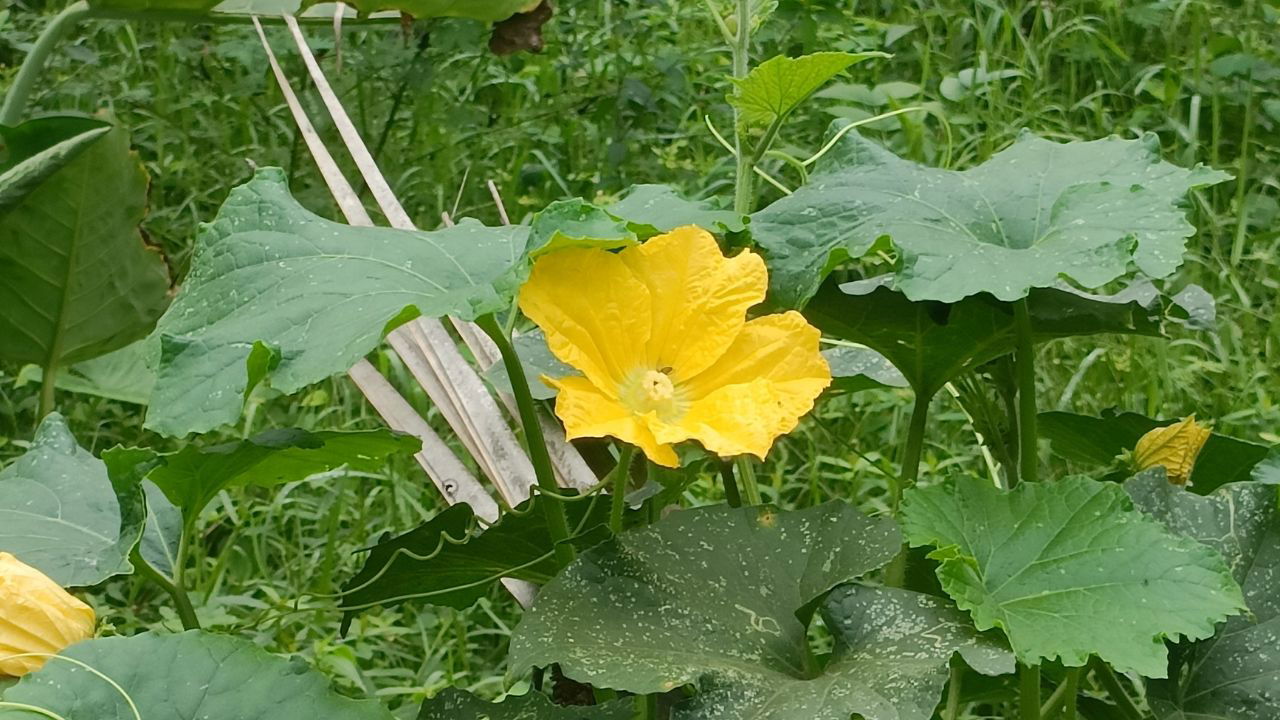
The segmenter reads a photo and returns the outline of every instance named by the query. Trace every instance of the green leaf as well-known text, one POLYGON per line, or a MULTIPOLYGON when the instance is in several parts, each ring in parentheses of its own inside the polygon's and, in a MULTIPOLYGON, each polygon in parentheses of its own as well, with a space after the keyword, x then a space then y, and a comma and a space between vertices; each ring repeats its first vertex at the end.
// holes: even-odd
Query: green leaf
POLYGON ((1169 483, 1162 471, 1147 472, 1126 482, 1125 487, 1139 509, 1162 522, 1170 531, 1206 544, 1222 554, 1241 588, 1252 617, 1240 616, 1229 619, 1212 638, 1196 643, 1175 645, 1168 680, 1148 684, 1148 701, 1160 720, 1272 720, 1280 715, 1280 655, 1274 651, 1280 644, 1280 513, 1276 487, 1236 482, 1221 487, 1209 497, 1199 497, 1169 483))
POLYGON ((684 198, 669 186, 652 184, 633 185, 620 200, 606 208, 609 213, 627 221, 638 235, 645 238, 689 225, 694 225, 715 233, 735 233, 745 230, 748 217, 730 210, 719 209, 707 201, 691 201, 684 198))
POLYGON ((0 308, 0 360, 57 367, 86 360, 122 347, 148 333, 168 303, 168 271, 160 254, 145 245, 138 227, 146 208, 147 177, 137 157, 130 151, 127 132, 93 120, 55 117, 29 121, 16 128, 0 127, 0 135, 9 146, 8 168, 0 176, 0 308))
POLYGON ((151 481, 143 481, 143 486, 147 509, 147 517, 144 531, 139 547, 139 551, 142 557, 152 568, 165 575, 172 577, 177 561, 177 552, 182 533, 183 519, 181 510, 171 503, 161 490, 151 481))
POLYGON ((836 143, 807 185, 752 216, 752 236, 766 254, 775 303, 798 308, 815 292, 832 265, 842 257, 862 257, 881 237, 889 237, 899 257, 895 286, 911 299, 951 302, 985 291, 1006 302, 1025 297, 1032 287, 1050 287, 1064 276, 1087 288, 1096 288, 1127 273, 1132 265, 1153 278, 1166 277, 1181 264, 1186 238, 1194 232, 1180 204, 1189 189, 1224 181, 1229 175, 1203 167, 1187 170, 1159 160, 1159 143, 1153 134, 1138 140, 1108 139, 1060 144, 1024 133, 1017 142, 978 167, 962 171, 935 169, 902 159, 853 131, 836 143))
POLYGON ((557 706, 544 695, 534 692, 521 696, 508 697, 499 703, 488 702, 462 690, 449 688, 424 703, 418 716, 418 720, 631 720, 635 716, 634 701, 629 699, 619 700, 595 706, 557 706))
POLYGON ((385 430, 361 431, 309 431, 298 429, 272 429, 246 440, 207 447, 188 445, 175 453, 160 454, 129 448, 114 448, 103 453, 104 459, 123 468, 145 462, 151 464, 140 473, 156 485, 170 501, 190 517, 198 513, 222 490, 233 487, 251 485, 266 487, 302 480, 315 474, 345 467, 354 471, 374 471, 383 468, 389 455, 403 453, 410 454, 420 450, 420 442, 414 437, 385 430), (120 460, 124 454, 137 454, 128 461, 120 460))
POLYGON ((909 383, 899 370, 883 355, 868 347, 842 345, 823 350, 822 355, 827 361, 833 379, 832 388, 851 393, 874 388, 906 387, 909 383))
MULTIPOLYGON (((889 276, 845 284, 825 283, 804 311, 807 318, 829 336, 865 345, 882 354, 897 367, 916 391, 929 397, 962 373, 1015 350, 1016 336, 1012 307, 983 293, 951 304, 928 301, 913 301, 891 288, 889 276)), ((1149 283, 1138 283, 1114 296, 1089 295, 1064 286, 1032 290, 1028 300, 1036 341, 1042 342, 1065 337, 1109 333, 1160 336, 1164 319, 1174 302, 1155 291, 1149 283)))
MULTIPOLYGON (((191 631, 173 635, 145 633, 136 636, 93 639, 73 646, 62 653, 111 678, 121 689, 72 662, 54 659, 4 692, 3 701, 40 707, 66 720, 176 720, 392 720, 391 713, 374 700, 356 701, 333 694, 325 677, 298 660, 290 660, 271 655, 248 640, 200 631, 191 631), (120 690, 133 701, 135 712, 120 690)), ((24 710, 0 707, 0 720, 31 720, 33 714, 24 710)))
MULTIPOLYGON (((580 375, 578 370, 562 362, 551 353, 541 329, 533 329, 514 338, 513 345, 518 355, 532 395, 536 400, 546 400, 556 397, 556 390, 541 380, 542 376, 557 378, 580 375)), ((509 377, 504 363, 495 363, 484 375, 495 388, 505 392, 512 392, 509 377)))
POLYGON ((1264 459, 1253 468, 1251 474, 1251 479, 1255 482, 1273 485, 1280 485, 1280 449, 1272 448, 1264 459))
POLYGON ((911 546, 935 546, 930 557, 941 562, 936 573, 943 587, 962 609, 970 611, 979 630, 1001 627, 1021 662, 1032 665, 1055 658, 1070 667, 1081 667, 1094 654, 1123 671, 1134 671, 1148 677, 1165 677, 1168 663, 1164 639, 1210 637, 1214 624, 1245 609, 1241 592, 1218 552, 1186 538, 1176 536, 1135 510, 1120 486, 1077 476, 1044 483, 1027 483, 1005 492, 978 478, 958 477, 951 483, 906 491, 903 509, 904 528, 911 546))
POLYGON ((579 681, 640 694, 664 692, 693 683, 701 692, 674 711, 673 720, 728 718, 739 720, 846 720, 854 712, 873 720, 927 720, 936 702, 951 654, 968 647, 987 657, 984 668, 1012 669, 1007 657, 1000 663, 998 650, 978 638, 960 613, 936 600, 903 591, 851 588, 835 591, 825 609, 827 624, 842 640, 825 673, 810 666, 805 627, 815 608, 832 589, 886 563, 899 551, 900 537, 892 519, 867 517, 846 504, 837 502, 788 513, 767 506, 736 509, 720 506, 680 511, 647 528, 627 532, 584 553, 543 590, 512 636, 510 666, 514 672, 557 662, 565 675, 579 681))
MULTIPOLYGON (((1133 412, 1118 412, 1114 409, 1105 411, 1100 418, 1059 411, 1039 413, 1039 435, 1050 440, 1052 452, 1068 460, 1099 466, 1115 465, 1117 458, 1133 450, 1140 438, 1152 429, 1171 424, 1177 420, 1155 420, 1133 412)), ((1199 494, 1207 494, 1224 484, 1248 479, 1253 468, 1265 459, 1271 448, 1213 432, 1201 450, 1191 476, 1190 489, 1199 494)))
MULTIPOLYGON (((140 405, 147 405, 155 380, 155 374, 146 364, 146 341, 137 341, 122 348, 94 358, 80 362, 60 370, 55 377, 55 385, 58 389, 79 394, 85 394, 140 405)), ((44 373, 38 365, 26 365, 19 373, 15 385, 20 386, 27 383, 40 383, 44 373)))
POLYGON ((593 247, 607 249, 621 248, 638 243, 636 234, 621 220, 605 210, 583 200, 576 199, 555 201, 533 217, 526 250, 531 258, 553 251, 575 247, 593 247))
POLYGON ((269 167, 232 191, 213 222, 201 229, 187 282, 154 332, 159 346, 157 377, 146 426, 167 435, 202 432, 238 419, 245 394, 267 373, 274 388, 288 394, 345 370, 376 347, 387 330, 418 315, 471 318, 507 308, 528 267, 524 252, 529 229, 517 226, 487 228, 472 220, 434 232, 347 226, 324 219, 304 209, 289 194, 282 171, 269 167))
POLYGON ((729 96, 729 102, 739 110, 744 121, 752 125, 765 126, 779 122, 831 79, 852 65, 868 59, 889 57, 881 52, 852 53, 840 52, 819 52, 795 58, 776 56, 753 68, 744 79, 732 79, 736 86, 734 93, 729 96))
MULTIPOLYGON (((415 529, 374 545, 360 571, 344 586, 340 609, 345 610, 344 629, 356 611, 379 605, 390 607, 410 600, 465 610, 486 593, 495 582, 506 577, 544 584, 561 569, 555 558, 555 542, 546 524, 545 514, 533 506, 539 501, 536 496, 504 514, 487 529, 479 526, 471 509, 463 503, 451 506, 415 529)), ((578 547, 589 547, 608 537, 609 503, 595 496, 588 500, 566 503, 571 533, 570 543, 578 547)))
POLYGON ((109 476, 106 465, 78 446, 62 416, 53 412, 43 420, 28 451, 0 473, 0 548, 36 568, 64 587, 85 587, 95 585, 115 575, 132 573, 133 567, 127 558, 142 534, 146 509, 137 484, 109 476))

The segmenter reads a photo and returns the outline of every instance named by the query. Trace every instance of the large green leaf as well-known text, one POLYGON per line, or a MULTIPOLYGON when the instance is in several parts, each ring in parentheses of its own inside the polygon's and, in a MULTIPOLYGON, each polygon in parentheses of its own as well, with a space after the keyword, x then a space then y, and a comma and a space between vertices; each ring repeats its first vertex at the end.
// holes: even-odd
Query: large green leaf
POLYGON ((222 490, 232 487, 250 485, 268 487, 304 479, 315 474, 345 467, 358 471, 375 471, 383 468, 392 454, 417 452, 421 443, 414 437, 385 430, 361 431, 309 431, 298 429, 272 429, 246 440, 207 447, 188 445, 175 453, 159 454, 132 448, 114 448, 104 453, 104 459, 120 467, 145 465, 138 474, 154 483, 168 499, 188 516, 198 513, 222 490), (128 461, 116 462, 123 455, 131 455, 128 461))
POLYGON ((1089 289, 1124 275, 1132 265, 1151 277, 1166 277, 1181 264, 1186 238, 1194 232, 1179 204, 1189 189, 1226 180, 1227 174, 1201 167, 1189 171, 1159 160, 1158 139, 1152 134, 1140 140, 1109 139, 1061 144, 1027 134, 982 165, 962 172, 930 168, 900 158, 853 131, 838 142, 806 186, 752 216, 752 234, 767 256, 774 302, 799 307, 814 293, 832 264, 846 257, 862 257, 881 237, 889 237, 900 258, 895 286, 912 299, 952 302, 984 291, 1006 301, 1024 298, 1031 288, 1051 286, 1064 276, 1089 289))
MULTIPOLYGON (((1040 413, 1039 430, 1042 436, 1049 439, 1054 453, 1068 460, 1100 466, 1114 465, 1120 456, 1134 449, 1139 439, 1149 431, 1177 421, 1152 419, 1136 413, 1106 410, 1101 418, 1058 411, 1040 413)), ((1201 450, 1191 476, 1190 489, 1201 494, 1207 494, 1224 484, 1249 479, 1251 470, 1265 458, 1270 450, 1268 446, 1252 443, 1213 432, 1201 450)))
POLYGON ((521 696, 509 697, 499 703, 491 703, 464 691, 450 688, 423 704, 417 720, 631 720, 635 715, 634 700, 619 700, 595 706, 559 706, 554 704, 544 695, 534 692, 521 696))
POLYGON ((1033 665, 1058 658, 1066 666, 1081 667, 1094 653, 1119 669, 1164 678, 1168 667, 1164 639, 1210 637, 1214 624, 1245 609, 1240 590, 1218 552, 1189 539, 1174 535, 1136 510, 1119 485, 1076 476, 1046 483, 1027 483, 1005 492, 978 478, 958 477, 951 483, 909 490, 904 497, 903 523, 910 545, 936 547, 929 556, 941 562, 936 572, 944 590, 971 614, 978 629, 1002 628, 1021 662, 1033 665))
POLYGON ((1234 483, 1223 486, 1207 498, 1194 495, 1169 482, 1162 471, 1150 471, 1126 482, 1125 487, 1139 509, 1160 520, 1172 532, 1192 538, 1219 551, 1226 560, 1252 614, 1229 619, 1211 639, 1175 646, 1168 680, 1148 685, 1148 700, 1160 720, 1272 720, 1280 716, 1280 655, 1276 650, 1280 645, 1280 506, 1276 487, 1249 483, 1234 483))
POLYGON ((728 210, 719 209, 707 201, 689 201, 668 186, 653 184, 632 185, 622 199, 606 208, 609 213, 627 221, 640 236, 647 237, 689 225, 695 225, 711 232, 741 232, 746 226, 747 216, 728 210))
POLYGON ((78 446, 61 415, 54 413, 47 416, 38 429, 30 449, 0 473, 0 549, 37 568, 62 586, 93 586, 117 574, 131 573, 133 568, 127 557, 141 536, 146 511, 141 491, 136 484, 110 476, 104 463, 78 446))
MULTIPOLYGON (((983 293, 952 304, 929 301, 913 301, 891 288, 891 278, 883 277, 845 284, 825 283, 806 308, 805 315, 827 335, 863 344, 888 357, 918 392, 929 397, 962 373, 1015 350, 1016 336, 1012 307, 983 293)), ((1161 295, 1148 283, 1140 283, 1114 296, 1090 295, 1064 286, 1032 290, 1028 299, 1036 341, 1043 342, 1063 337, 1109 333, 1160 336, 1165 319, 1182 311, 1174 300, 1161 295)))
POLYGON ((852 53, 842 52, 819 52, 798 57, 776 56, 753 68, 745 78, 734 79, 735 91, 728 99, 740 112, 742 119, 749 124, 765 126, 782 120, 810 96, 838 74, 852 65, 868 59, 889 57, 881 52, 852 53))
MULTIPOLYGON (((375 544, 360 571, 345 585, 340 606, 347 613, 344 626, 356 611, 378 605, 391 606, 412 600, 466 610, 501 578, 508 577, 542 584, 548 582, 561 568, 555 557, 555 544, 542 511, 535 511, 536 496, 502 515, 497 522, 486 529, 479 526, 471 509, 463 503, 451 506, 414 530, 375 544)), ((608 537, 609 503, 598 496, 567 504, 572 544, 587 548, 608 537)))
MULTIPOLYGON (((250 720, 392 720, 391 713, 375 701, 354 701, 332 693, 325 677, 298 660, 288 660, 267 653, 248 640, 196 630, 174 635, 145 633, 137 636, 94 639, 73 646, 61 653, 109 677, 119 688, 75 663, 54 659, 3 693, 3 701, 42 708, 65 720, 250 720)), ((26 710, 0 707, 0 720, 30 720, 36 716, 26 710)))
POLYGON ((190 273, 178 297, 157 325, 155 336, 160 346, 156 381, 146 426, 168 435, 202 432, 238 419, 245 394, 268 373, 272 386, 286 394, 348 369, 376 346, 388 329, 419 314, 470 319, 506 308, 528 265, 523 256, 529 228, 517 226, 487 228, 472 220, 434 232, 348 226, 326 220, 306 210, 290 196, 282 171, 268 167, 232 191, 213 222, 201 229, 190 273))
POLYGON ((731 508, 720 506, 678 512, 648 528, 627 532, 586 552, 544 588, 512 636, 510 666, 516 672, 557 662, 566 676, 592 685, 640 693, 662 692, 693 683, 700 692, 672 714, 676 720, 727 718, 738 720, 845 720, 856 711, 870 720, 926 720, 934 707, 950 655, 967 647, 988 658, 983 667, 999 663, 999 651, 978 638, 961 614, 938 601, 905 592, 857 588, 837 590, 825 607, 826 622, 842 641, 825 672, 811 665, 805 627, 816 605, 832 588, 884 564, 898 552, 901 537, 890 518, 872 519, 839 502, 787 513, 770 507, 731 508))
POLYGON ((147 177, 137 157, 130 151, 127 132, 95 120, 53 117, 29 121, 15 128, 0 127, 9 154, 0 177, 0 308, 0 359, 56 367, 92 358, 123 346, 147 334, 168 303, 168 273, 162 257, 144 244, 138 225, 145 213, 147 177))

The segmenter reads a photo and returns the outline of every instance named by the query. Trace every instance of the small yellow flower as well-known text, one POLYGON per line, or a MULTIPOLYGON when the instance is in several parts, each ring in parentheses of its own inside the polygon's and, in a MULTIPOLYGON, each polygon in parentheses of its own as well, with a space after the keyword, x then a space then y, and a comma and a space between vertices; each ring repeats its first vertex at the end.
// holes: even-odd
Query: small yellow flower
POLYGON ((543 380, 559 390, 555 411, 565 424, 568 439, 611 436, 640 447, 652 461, 672 468, 679 464, 672 444, 693 439, 721 457, 749 454, 764 458, 777 437, 791 431, 830 382, 830 371, 819 351, 820 332, 794 311, 746 320, 746 310, 764 299, 768 279, 762 258, 748 251, 727 259, 709 233, 689 225, 618 252, 579 248, 554 252, 538 260, 519 298, 521 310, 544 330, 551 352, 583 375, 543 380))
POLYGON ((93 636, 96 622, 93 609, 71 595, 41 572, 23 563, 11 554, 0 552, 0 675, 20 676, 38 669, 46 663, 48 655, 57 653, 69 646, 93 636), (18 657, 29 653, 38 655, 18 657))
POLYGON ((1195 416, 1191 415, 1178 423, 1154 429, 1140 438, 1134 450, 1134 461, 1136 469, 1140 471, 1159 466, 1165 467, 1170 482, 1180 485, 1188 484, 1198 455, 1211 434, 1207 428, 1196 423, 1195 416))

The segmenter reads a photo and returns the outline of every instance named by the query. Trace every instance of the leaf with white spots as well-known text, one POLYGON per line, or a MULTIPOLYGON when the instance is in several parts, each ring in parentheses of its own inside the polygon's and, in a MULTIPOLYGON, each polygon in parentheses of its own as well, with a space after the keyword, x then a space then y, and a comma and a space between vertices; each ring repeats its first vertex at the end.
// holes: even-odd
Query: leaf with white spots
POLYGON ((945 484, 909 490, 904 496, 903 525, 911 546, 934 546, 930 557, 941 562, 936 572, 944 590, 971 614, 978 629, 1003 629, 1020 661, 1032 665, 1055 659, 1070 667, 1081 667, 1094 654, 1120 669, 1158 678, 1167 675, 1166 638, 1203 639, 1213 634, 1215 624, 1245 609, 1241 590, 1218 552, 1193 540, 1173 534, 1138 512, 1119 485, 1075 476, 1044 483, 1026 483, 1004 492, 983 479, 960 477, 945 484))
POLYGON ((951 656, 959 650, 984 671, 1011 671, 1012 661, 997 645, 978 636, 961 613, 940 600, 904 591, 854 587, 838 588, 823 605, 824 619, 838 639, 837 652, 823 670, 811 658, 805 630, 815 608, 833 588, 885 564, 897 553, 901 541, 895 523, 887 518, 870 518, 843 503, 836 502, 787 513, 771 507, 728 508, 723 506, 681 511, 648 528, 627 532, 586 552, 544 588, 512 637, 510 667, 516 672, 557 662, 565 675, 579 681, 640 694, 658 693, 692 683, 699 693, 673 711, 673 720, 846 720, 854 712, 870 720, 927 720, 936 704, 951 656))
POLYGON ((1170 531, 1194 539, 1221 552, 1242 590, 1251 615, 1234 617, 1219 627, 1214 637, 1195 643, 1181 643, 1173 647, 1169 680, 1148 684, 1148 700, 1158 720, 1273 720, 1280 715, 1280 507, 1277 487, 1247 482, 1226 484, 1207 497, 1198 496, 1168 482, 1161 470, 1146 472, 1126 482, 1125 487, 1139 509, 1164 523, 1170 531))
POLYGON ((205 431, 238 420, 246 393, 265 378, 279 391, 290 393, 348 369, 377 346, 387 330, 418 315, 471 318, 511 307, 511 297, 527 272, 526 245, 529 229, 521 226, 489 228, 471 220, 434 232, 346 226, 312 214, 291 197, 280 169, 261 169, 250 182, 233 189, 214 221, 202 228, 192 261, 192 269, 174 303, 159 321, 151 341, 158 344, 157 376, 147 417, 147 427, 170 436, 205 431))
POLYGON ((1228 174, 1202 167, 1189 170, 1161 161, 1157 137, 1149 135, 1140 140, 1109 139, 1061 144, 1025 133, 1014 144, 977 167, 962 171, 932 168, 904 160, 852 131, 839 140, 808 184, 752 216, 751 231, 769 263, 772 296, 777 304, 794 307, 804 305, 837 260, 865 255, 881 238, 888 238, 900 257, 895 286, 913 300, 955 301, 985 291, 1006 302, 1025 297, 1031 288, 1051 286, 1064 276, 1087 288, 1096 288, 1127 273, 1133 264, 1149 277, 1166 277, 1182 263, 1186 240, 1194 231, 1181 204, 1190 189, 1223 181, 1228 174))
POLYGON ((65 587, 93 586, 115 575, 133 572, 128 556, 142 534, 146 508, 138 485, 111 477, 104 463, 78 445, 61 415, 54 413, 44 418, 28 451, 0 473, 0 551, 9 552, 65 587))
MULTIPOLYGON (((291 660, 271 655, 248 640, 195 630, 173 635, 146 633, 130 637, 98 638, 74 645, 60 654, 83 664, 54 659, 4 692, 3 702, 41 708, 64 720, 223 720, 394 720, 390 712, 374 700, 356 701, 332 693, 325 677, 298 659, 291 660), (116 685, 82 667, 86 665, 110 678, 116 685)), ((30 720, 37 715, 22 709, 0 706, 0 720, 30 720)))
POLYGON ((488 702, 462 690, 449 688, 424 703, 418 716, 418 720, 631 720, 635 717, 634 701, 628 699, 590 706, 557 706, 544 695, 533 692, 520 696, 509 697, 498 703, 488 702))

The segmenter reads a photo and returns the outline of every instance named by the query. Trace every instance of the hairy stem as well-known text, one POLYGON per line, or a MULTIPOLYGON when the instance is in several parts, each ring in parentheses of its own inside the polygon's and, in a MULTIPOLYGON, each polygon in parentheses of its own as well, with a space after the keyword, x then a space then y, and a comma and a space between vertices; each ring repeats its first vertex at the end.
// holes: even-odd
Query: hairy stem
POLYGON ((551 461, 526 376, 508 335, 492 314, 477 319, 477 324, 497 345, 507 372, 525 434, 528 451, 542 495, 539 501, 544 513, 553 542, 558 563, 565 565, 574 559, 574 549, 566 542, 570 537, 567 519, 562 502, 556 496, 559 490, 551 461))
POLYGON ((618 463, 613 472, 611 495, 610 529, 615 536, 622 531, 622 524, 625 507, 625 499, 630 473, 630 469, 635 451, 635 447, 629 444, 623 444, 620 450, 618 463))
POLYGON ((20 121, 35 85, 42 73, 49 56, 74 25, 92 13, 86 0, 80 0, 70 5, 49 21, 40 34, 19 69, 0 109, 0 125, 13 126, 20 121))
MULTIPOLYGON (((734 211, 744 214, 750 213, 754 200, 754 192, 753 159, 748 156, 746 145, 746 130, 739 111, 735 108, 734 114, 736 165, 734 211)), ((751 0, 736 0, 736 36, 732 46, 733 78, 745 78, 749 72, 751 24, 751 0)))
POLYGON ((1017 421, 1019 444, 1019 480, 1023 482, 1035 482, 1038 478, 1038 448, 1035 360, 1034 342, 1027 300, 1023 298, 1014 303, 1016 334, 1015 358, 1018 393, 1018 408, 1017 421))

